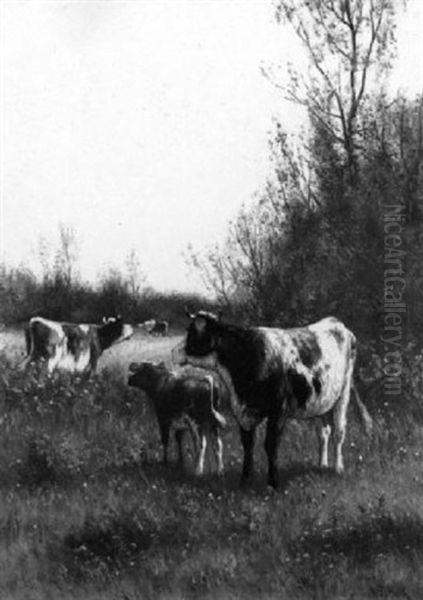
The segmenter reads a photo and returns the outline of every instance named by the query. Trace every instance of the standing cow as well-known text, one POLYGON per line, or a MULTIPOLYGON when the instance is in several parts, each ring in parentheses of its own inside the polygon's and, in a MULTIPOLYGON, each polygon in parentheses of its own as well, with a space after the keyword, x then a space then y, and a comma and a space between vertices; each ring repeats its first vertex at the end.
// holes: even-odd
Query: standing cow
POLYGON ((154 319, 150 319, 148 320, 138 324, 138 328, 142 329, 147 333, 151 333, 151 332, 154 328, 156 324, 156 320, 154 319))
POLYGON ((356 355, 356 338, 338 319, 330 317, 306 327, 291 329, 256 327, 247 328, 225 324, 214 314, 205 311, 201 311, 194 315, 188 314, 190 322, 184 342, 174 350, 174 361, 217 371, 229 389, 231 406, 239 425, 244 454, 242 480, 246 480, 252 472, 254 440, 256 426, 267 417, 267 427, 265 447, 268 459, 268 484, 277 487, 277 450, 284 426, 288 418, 307 419, 316 417, 320 419, 320 463, 322 467, 328 467, 328 441, 333 430, 336 449, 335 470, 340 474, 344 469, 342 450, 346 429, 346 416, 351 390, 353 388, 361 419, 369 432, 372 422, 353 385, 353 372, 356 355))
POLYGON ((98 360, 103 352, 114 344, 130 339, 133 334, 133 329, 129 324, 124 324, 122 318, 118 316, 104 319, 101 325, 78 324, 52 321, 41 317, 32 317, 25 329, 25 338, 28 357, 27 363, 47 360, 47 370, 50 374, 54 369, 80 373, 93 373, 96 369, 98 360))
POLYGON ((204 376, 200 379, 183 373, 175 373, 167 369, 164 364, 144 363, 131 363, 128 385, 145 391, 153 403, 159 426, 164 450, 163 461, 166 465, 168 458, 168 447, 170 428, 174 428, 178 451, 179 462, 183 463, 182 441, 184 430, 190 429, 197 455, 196 475, 202 475, 204 470, 204 463, 207 444, 207 436, 210 436, 217 461, 217 469, 219 474, 223 473, 223 447, 220 435, 220 429, 225 426, 226 422, 223 416, 219 411, 220 400, 218 387, 214 386, 212 375, 204 376))
POLYGON ((163 337, 168 335, 169 325, 170 324, 166 321, 155 321, 154 327, 150 330, 150 334, 154 336, 163 336, 163 337))

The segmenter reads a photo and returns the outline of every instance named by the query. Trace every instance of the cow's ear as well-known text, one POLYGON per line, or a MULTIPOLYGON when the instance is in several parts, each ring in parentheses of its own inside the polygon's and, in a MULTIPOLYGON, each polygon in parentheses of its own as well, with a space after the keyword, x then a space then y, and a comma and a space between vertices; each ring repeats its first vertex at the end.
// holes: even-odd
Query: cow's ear
POLYGON ((195 315, 190 313, 187 307, 185 305, 184 309, 185 313, 191 321, 192 320, 195 318, 195 315))
POLYGON ((108 320, 105 316, 103 316, 102 321, 103 324, 106 324, 108 320))

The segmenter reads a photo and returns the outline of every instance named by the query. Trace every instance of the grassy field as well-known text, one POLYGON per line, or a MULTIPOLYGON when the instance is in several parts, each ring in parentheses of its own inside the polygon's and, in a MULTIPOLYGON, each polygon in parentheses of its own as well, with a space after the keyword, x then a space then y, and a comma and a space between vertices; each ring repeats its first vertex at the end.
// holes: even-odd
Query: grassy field
POLYGON ((342 478, 316 468, 317 440, 312 425, 290 423, 280 447, 282 486, 277 492, 267 488, 261 427, 256 449, 256 474, 250 486, 240 491, 238 484, 242 455, 236 426, 230 418, 224 437, 226 475, 219 479, 213 472, 216 465, 208 463, 205 477, 195 477, 188 443, 186 471, 160 465, 161 451, 155 419, 147 399, 124 383, 128 364, 135 359, 170 360, 170 351, 180 338, 150 338, 141 335, 103 354, 99 375, 89 382, 63 377, 47 378, 30 371, 25 377, 15 366, 23 354, 23 335, 16 331, 2 331, 0 341, 0 599, 45 599, 124 600, 170 598, 266 599, 423 598, 423 431, 413 418, 389 419, 378 409, 374 439, 367 441, 351 413, 346 446, 346 475, 342 478))

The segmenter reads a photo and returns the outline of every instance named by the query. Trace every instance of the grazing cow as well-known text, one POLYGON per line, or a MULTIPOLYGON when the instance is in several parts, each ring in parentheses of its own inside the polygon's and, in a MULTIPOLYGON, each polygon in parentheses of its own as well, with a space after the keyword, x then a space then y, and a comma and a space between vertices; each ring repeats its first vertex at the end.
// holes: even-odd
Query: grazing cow
POLYGON ((246 480, 252 471, 255 428, 263 419, 267 418, 267 427, 265 447, 268 459, 268 484, 277 487, 277 450, 284 424, 288 418, 304 419, 319 417, 320 426, 320 466, 328 467, 328 444, 332 429, 336 446, 336 472, 341 473, 344 468, 342 450, 346 427, 346 415, 352 387, 354 391, 360 417, 369 433, 372 422, 353 385, 353 372, 356 354, 356 338, 338 319, 330 317, 308 326, 294 329, 282 329, 262 327, 245 328, 222 323, 220 318, 209 312, 201 311, 194 315, 189 315, 191 321, 184 342, 175 348, 173 354, 174 362, 196 366, 217 371, 229 389, 232 410, 239 424, 244 454, 242 481, 246 480))
POLYGON ((38 317, 31 318, 25 330, 26 343, 28 358, 27 363, 43 359, 47 360, 47 371, 51 373, 55 368, 72 372, 86 372, 91 373, 95 371, 98 360, 104 350, 117 343, 129 339, 134 334, 131 326, 123 323, 122 318, 119 316, 114 318, 103 319, 103 323, 99 325, 78 324, 57 322, 38 317))
POLYGON ((168 334, 169 325, 167 321, 156 321, 153 328, 149 331, 151 335, 160 336, 167 336, 168 334))
POLYGON ((148 320, 138 324, 138 327, 144 329, 147 333, 151 333, 156 324, 156 320, 155 319, 152 319, 148 320))
POLYGON ((159 425, 164 452, 162 461, 166 464, 168 460, 168 446, 170 429, 173 425, 178 449, 178 462, 183 463, 182 441, 184 430, 188 428, 191 433, 197 455, 196 475, 202 475, 204 470, 204 463, 207 444, 207 434, 211 437, 212 444, 217 460, 217 470, 220 475, 223 471, 223 447, 220 435, 220 428, 224 427, 226 422, 223 416, 218 410, 220 401, 218 387, 213 385, 213 378, 210 374, 200 378, 170 371, 162 364, 145 363, 131 363, 128 385, 145 391, 153 403, 159 425))

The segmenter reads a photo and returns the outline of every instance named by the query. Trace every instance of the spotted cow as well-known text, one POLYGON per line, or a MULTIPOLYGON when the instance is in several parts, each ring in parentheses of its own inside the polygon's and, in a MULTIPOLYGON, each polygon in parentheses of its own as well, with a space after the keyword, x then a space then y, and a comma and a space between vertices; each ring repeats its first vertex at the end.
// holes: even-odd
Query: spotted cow
POLYGON ((39 317, 31 318, 25 330, 26 347, 28 356, 27 363, 45 360, 47 364, 47 371, 51 373, 55 369, 66 371, 82 373, 90 373, 95 372, 98 360, 104 350, 117 343, 128 339, 134 334, 131 326, 123 323, 123 319, 119 316, 104 319, 102 324, 98 325, 80 324, 53 321, 39 317))
POLYGON ((138 328, 143 330, 147 333, 151 333, 151 332, 154 328, 156 324, 156 320, 154 319, 150 319, 148 320, 138 324, 138 328))
POLYGON ((185 430, 190 430, 197 456, 196 475, 203 475, 204 465, 207 442, 207 436, 210 436, 217 461, 217 469, 219 474, 223 473, 223 447, 220 435, 220 429, 224 427, 226 423, 225 419, 219 411, 220 407, 220 398, 219 387, 214 384, 213 375, 204 375, 200 378, 168 370, 164 364, 144 363, 130 363, 128 385, 145 391, 153 403, 159 426, 164 452, 162 461, 166 464, 168 460, 168 444, 171 427, 174 431, 178 449, 178 462, 183 463, 182 439, 185 430))
POLYGON ((345 436, 347 409, 352 389, 354 393, 360 417, 369 433, 372 421, 353 384, 353 372, 356 355, 356 338, 338 319, 330 317, 305 327, 290 329, 262 327, 243 327, 226 324, 214 314, 201 310, 198 314, 189 315, 190 321, 185 340, 173 350, 174 362, 210 369, 218 372, 229 390, 231 407, 239 425, 244 454, 242 482, 250 476, 253 465, 253 452, 256 427, 263 419, 267 419, 265 445, 268 461, 268 483, 275 488, 278 482, 277 465, 277 451, 282 432, 288 418, 303 419, 318 418, 320 426, 320 466, 328 467, 328 444, 330 436, 333 431, 336 450, 335 470, 340 474, 344 469, 342 450, 345 436))

